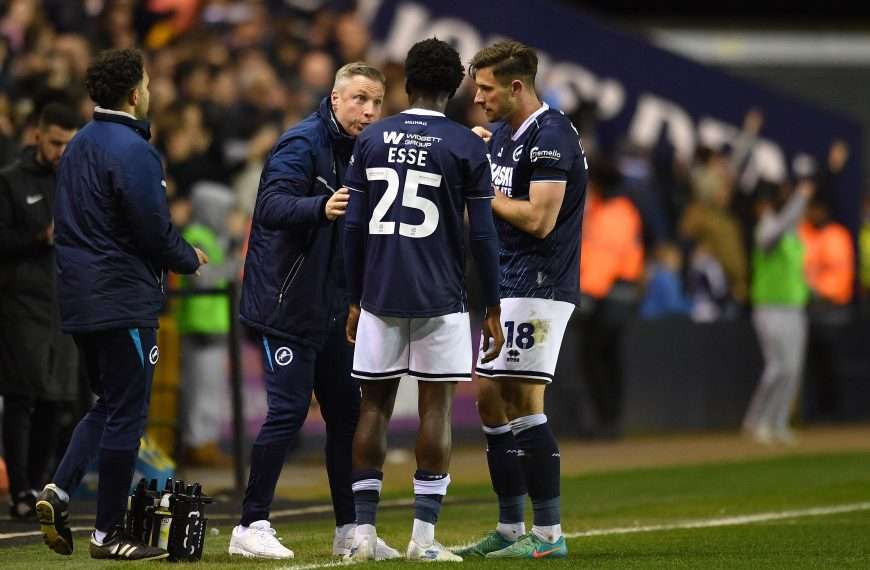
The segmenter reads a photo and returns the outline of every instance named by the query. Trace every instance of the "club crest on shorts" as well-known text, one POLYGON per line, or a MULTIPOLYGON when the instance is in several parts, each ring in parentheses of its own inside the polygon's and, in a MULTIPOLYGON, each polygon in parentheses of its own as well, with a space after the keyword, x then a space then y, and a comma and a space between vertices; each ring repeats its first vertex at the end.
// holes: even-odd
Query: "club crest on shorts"
POLYGON ((159 359, 159 350, 157 345, 156 345, 154 346, 153 346, 149 353, 149 361, 151 365, 155 365, 159 359))
POLYGON ((294 356, 292 351, 289 347, 283 346, 278 348, 275 352, 275 361, 277 365, 282 366, 286 366, 290 364, 293 360, 294 356))

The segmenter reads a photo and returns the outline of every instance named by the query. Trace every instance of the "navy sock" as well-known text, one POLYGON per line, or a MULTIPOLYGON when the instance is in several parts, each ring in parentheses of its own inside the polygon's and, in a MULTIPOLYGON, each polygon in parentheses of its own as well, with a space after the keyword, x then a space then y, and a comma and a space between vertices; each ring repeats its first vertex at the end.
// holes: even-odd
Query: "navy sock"
POLYGON ((557 442, 547 422, 521 431, 515 435, 517 443, 522 452, 522 464, 534 510, 534 524, 538 526, 548 526, 560 523, 559 503, 560 489, 560 455, 557 442))
POLYGON ((374 526, 376 523, 376 517, 382 483, 383 475, 382 471, 375 469, 363 469, 361 470, 355 470, 352 474, 352 485, 357 525, 369 524, 374 526))
POLYGON ((444 473, 436 473, 419 469, 414 473, 415 487, 415 519, 436 525, 443 501, 444 493, 424 493, 420 492, 430 485, 427 483, 433 483, 438 486, 447 479, 448 474, 444 473))
POLYGON ((510 524, 522 522, 524 518, 525 495, 527 494, 525 474, 521 463, 519 450, 512 431, 495 434, 486 433, 487 445, 486 455, 493 488, 498 497, 499 505, 499 522, 510 524))
POLYGON ((131 484, 138 449, 128 450, 116 450, 101 448, 99 454, 99 475, 97 509, 95 528, 108 533, 113 529, 122 525, 127 505, 127 500, 131 484))

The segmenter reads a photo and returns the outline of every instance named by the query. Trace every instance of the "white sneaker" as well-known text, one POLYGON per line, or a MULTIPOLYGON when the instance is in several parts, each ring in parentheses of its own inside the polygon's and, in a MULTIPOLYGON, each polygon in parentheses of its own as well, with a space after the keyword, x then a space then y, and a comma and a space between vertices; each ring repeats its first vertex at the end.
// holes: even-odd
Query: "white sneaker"
POLYGON ((355 529, 356 525, 351 523, 335 528, 334 538, 332 548, 332 552, 333 556, 338 556, 343 558, 349 556, 352 547, 355 529))
MULTIPOLYGON (((353 544, 355 525, 350 524, 335 528, 335 533, 333 545, 333 555, 346 559, 350 559, 353 544)), ((389 560, 401 558, 401 553, 387 544, 383 539, 376 537, 375 560, 378 561, 389 560)))
POLYGON ((266 559, 292 559, 294 555, 293 551, 283 546, 276 536, 276 532, 271 526, 269 521, 261 520, 253 523, 248 527, 237 526, 233 529, 228 549, 229 555, 238 555, 249 558, 266 559))
POLYGON ((412 538, 408 545, 406 556, 407 560, 416 560, 434 562, 463 562, 461 557, 451 552, 437 541, 433 541, 431 545, 425 546, 420 545, 412 538))

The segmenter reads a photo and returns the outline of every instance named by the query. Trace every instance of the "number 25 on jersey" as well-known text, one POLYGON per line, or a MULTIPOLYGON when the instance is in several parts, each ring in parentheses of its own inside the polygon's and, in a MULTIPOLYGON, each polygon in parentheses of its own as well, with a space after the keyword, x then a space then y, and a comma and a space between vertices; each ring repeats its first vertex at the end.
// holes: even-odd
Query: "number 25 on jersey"
MULTIPOLYGON (((428 199, 417 195, 419 186, 441 187, 442 175, 417 170, 409 169, 406 173, 404 186, 402 191, 401 206, 421 211, 423 215, 423 221, 419 224, 407 224, 400 221, 398 233, 402 236, 413 238, 426 238, 435 232, 439 221, 439 212, 435 203, 428 199)), ((396 222, 383 220, 397 198, 400 185, 399 173, 395 169, 387 167, 366 168, 366 176, 368 181, 385 181, 387 185, 386 190, 374 209, 369 225, 369 233, 377 235, 391 235, 395 233, 396 222)))

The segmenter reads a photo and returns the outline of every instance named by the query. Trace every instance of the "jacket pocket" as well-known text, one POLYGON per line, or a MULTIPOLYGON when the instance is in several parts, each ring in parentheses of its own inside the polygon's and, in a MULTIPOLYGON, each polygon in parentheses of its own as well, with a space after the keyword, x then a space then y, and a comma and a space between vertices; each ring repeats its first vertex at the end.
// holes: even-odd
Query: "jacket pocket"
POLYGON ((305 259, 305 254, 301 253, 296 257, 283 281, 279 292, 278 301, 280 305, 283 301, 284 296, 288 289, 290 288, 300 272, 305 259))

